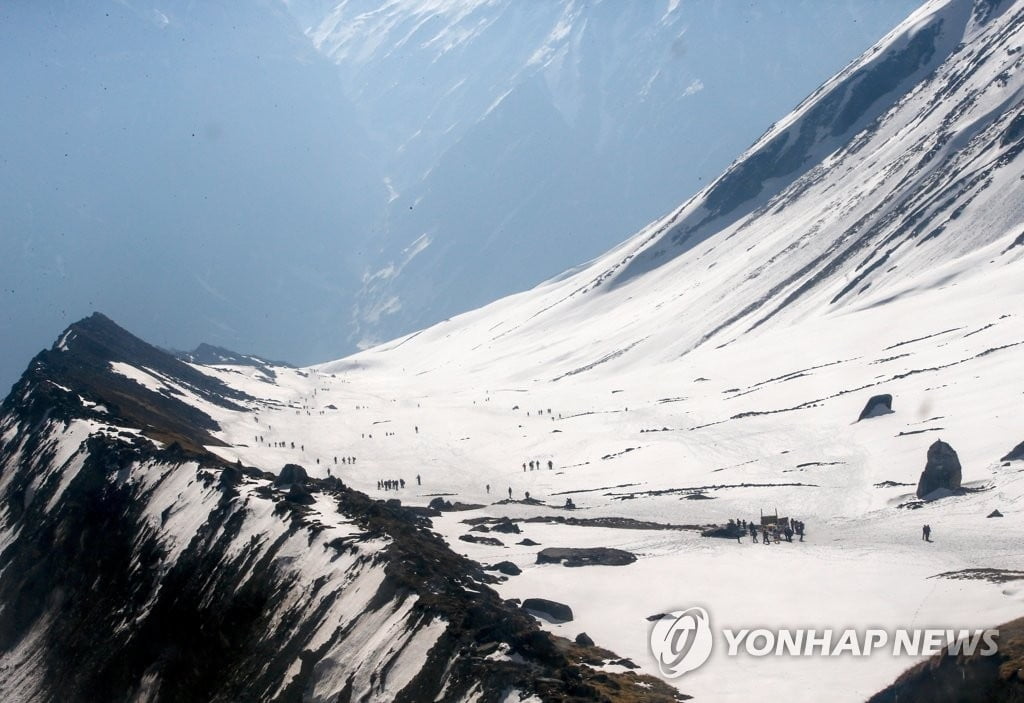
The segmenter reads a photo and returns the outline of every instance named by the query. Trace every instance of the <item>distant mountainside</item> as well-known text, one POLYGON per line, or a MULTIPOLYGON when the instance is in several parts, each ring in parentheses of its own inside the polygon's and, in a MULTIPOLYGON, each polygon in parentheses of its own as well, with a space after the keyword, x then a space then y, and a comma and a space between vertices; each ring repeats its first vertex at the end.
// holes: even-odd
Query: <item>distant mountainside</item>
POLYGON ((750 4, 657 0, 649 2, 472 0, 458 1, 291 0, 287 5, 321 53, 336 63, 345 95, 359 108, 363 129, 379 143, 392 199, 377 230, 352 320, 363 346, 417 329, 532 285, 600 252, 670 208, 708 181, 757 136, 769 119, 790 109, 809 89, 863 50, 916 6, 914 1, 823 3, 806 0, 750 4))
MULTIPOLYGON (((781 327, 808 316, 855 310, 868 295, 897 298, 918 278, 975 255, 979 266, 993 267, 1018 261, 1024 229, 1024 208, 1019 197, 1024 145, 1024 13, 1019 3, 956 0, 929 2, 779 122, 711 184, 681 206, 608 253, 534 289, 417 335, 404 347, 411 354, 458 329, 460 337, 473 340, 474 357, 516 353, 517 344, 539 364, 553 358, 567 372, 610 353, 621 366, 650 349, 678 355, 704 344, 725 345, 768 323, 781 327), (621 319, 612 333, 583 321, 621 319), (537 334, 547 335, 543 351, 533 346, 537 334)), ((973 266, 965 274, 983 274, 973 266)))

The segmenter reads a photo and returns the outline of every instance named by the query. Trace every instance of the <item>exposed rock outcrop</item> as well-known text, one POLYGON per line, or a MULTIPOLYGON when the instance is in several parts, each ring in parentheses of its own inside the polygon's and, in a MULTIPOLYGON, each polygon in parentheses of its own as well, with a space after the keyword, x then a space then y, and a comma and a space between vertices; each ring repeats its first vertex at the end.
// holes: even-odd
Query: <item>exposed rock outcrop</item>
POLYGON ((554 622, 571 622, 574 618, 573 611, 569 606, 556 601, 540 598, 527 598, 523 602, 521 607, 528 612, 539 614, 554 622))
POLYGON ((515 564, 509 561, 501 561, 487 568, 487 570, 497 571, 505 575, 510 576, 518 575, 522 573, 521 569, 515 564))
POLYGON ((1017 460, 1024 461, 1024 442, 1021 442, 1005 456, 1001 458, 1001 461, 1013 461, 1017 460))
POLYGON ((868 419, 892 413, 892 403, 893 399, 891 394, 881 394, 870 397, 858 418, 858 422, 862 420, 868 419))
POLYGON ((537 554, 537 564, 554 563, 562 563, 566 566, 573 567, 592 565, 598 565, 621 566, 630 564, 636 561, 636 556, 628 551, 618 549, 598 547, 599 548, 545 548, 537 554))
POLYGON ((939 439, 928 448, 926 467, 920 477, 916 493, 918 498, 941 497, 936 491, 945 491, 956 492, 961 488, 962 471, 958 456, 954 449, 948 444, 939 439))
POLYGON ((305 485, 309 479, 307 472, 302 466, 295 464, 286 464, 274 482, 274 486, 284 486, 296 484, 305 485))
POLYGON ((950 654, 947 649, 907 670, 892 684, 869 699, 868 703, 902 703, 906 701, 927 701, 931 703, 1017 703, 1024 700, 1024 617, 998 627, 998 652, 989 656, 981 655, 981 646, 972 654, 950 654))

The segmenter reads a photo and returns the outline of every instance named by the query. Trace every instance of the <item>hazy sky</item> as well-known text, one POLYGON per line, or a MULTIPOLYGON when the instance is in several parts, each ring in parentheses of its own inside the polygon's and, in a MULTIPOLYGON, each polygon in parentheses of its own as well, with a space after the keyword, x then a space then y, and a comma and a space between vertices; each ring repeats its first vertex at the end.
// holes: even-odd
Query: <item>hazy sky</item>
MULTIPOLYGON (((821 81, 870 45, 917 4, 900 0, 693 2, 686 43, 673 46, 693 74, 677 92, 702 93, 690 122, 684 102, 674 102, 673 112, 616 107, 619 152, 605 160, 594 144, 573 144, 569 136, 548 150, 536 134, 573 128, 551 82, 533 97, 528 85, 482 126, 461 126, 412 153, 393 141, 419 119, 415 110, 387 104, 385 92, 353 88, 397 84, 419 75, 416 62, 335 66, 299 29, 330 7, 328 2, 293 0, 291 10, 273 0, 214 2, 110 0, 0 3, 0 385, 5 393, 35 352, 50 345, 64 326, 98 309, 154 344, 188 349, 203 341, 299 363, 327 360, 352 351, 361 334, 352 311, 367 276, 401 255, 424 227, 475 237, 478 215, 455 197, 480 181, 472 196, 482 211, 539 174, 557 171, 543 160, 550 153, 564 175, 507 217, 507 229, 480 233, 480 247, 436 246, 421 276, 432 284, 445 276, 449 297, 406 302, 408 314, 383 333, 453 312, 538 281, 606 247, 690 194, 821 81), (482 238, 515 236, 549 215, 554 228, 579 219, 580 231, 557 243, 550 236, 541 264, 511 267, 509 253, 482 238), (504 151, 505 129, 525 144, 517 171, 483 172, 477 162, 492 159, 495 142, 504 151), (617 180, 625 169, 660 168, 649 180, 617 180), (717 147, 699 162, 678 157, 711 142, 717 147), (387 184, 405 180, 410 202, 395 198, 387 184), (429 221, 404 229, 397 216, 410 212, 429 221), (659 183, 630 194, 622 183, 659 183), (593 180, 574 180, 573 172, 593 170, 593 180)), ((473 65, 454 67, 487 84, 490 70, 512 70, 478 55, 473 65)), ((518 256, 535 260, 537 240, 523 239, 518 256)), ((629 68, 637 74, 657 72, 638 54, 629 68)))

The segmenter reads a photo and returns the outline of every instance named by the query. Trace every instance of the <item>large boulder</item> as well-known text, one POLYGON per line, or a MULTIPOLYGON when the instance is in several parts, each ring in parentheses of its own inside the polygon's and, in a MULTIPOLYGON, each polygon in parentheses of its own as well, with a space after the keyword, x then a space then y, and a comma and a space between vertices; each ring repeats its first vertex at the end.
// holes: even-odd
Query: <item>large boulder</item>
POLYGON ((1019 460, 1024 461, 1024 442, 1022 442, 1009 452, 1006 456, 1002 457, 1001 461, 1010 461, 1019 460))
POLYGON ((501 561, 487 568, 487 570, 492 570, 497 571, 505 575, 510 576, 518 575, 522 573, 521 569, 515 564, 509 561, 501 561))
POLYGON ((598 547, 599 548, 546 548, 538 552, 536 564, 551 563, 562 563, 566 566, 573 567, 592 565, 600 565, 619 566, 631 564, 637 560, 635 555, 627 551, 618 549, 598 547))
POLYGON ((286 464, 282 469, 280 473, 274 481, 274 485, 281 486, 295 484, 305 484, 308 480, 308 475, 306 471, 302 466, 295 464, 286 464))
POLYGON ((540 615, 553 622, 568 622, 574 619, 573 612, 569 606, 558 602, 540 598, 527 598, 523 602, 521 607, 525 610, 534 614, 540 615))
POLYGON ((928 448, 926 466, 921 475, 916 492, 917 498, 925 498, 941 490, 955 492, 961 488, 962 471, 958 456, 954 449, 948 443, 938 440, 928 448))
POLYGON ((892 413, 892 401, 893 399, 891 394, 881 394, 870 397, 858 418, 858 421, 892 413))
POLYGON ((443 512, 452 510, 452 506, 451 502, 446 500, 442 497, 439 496, 434 498, 428 503, 428 507, 435 510, 443 512))

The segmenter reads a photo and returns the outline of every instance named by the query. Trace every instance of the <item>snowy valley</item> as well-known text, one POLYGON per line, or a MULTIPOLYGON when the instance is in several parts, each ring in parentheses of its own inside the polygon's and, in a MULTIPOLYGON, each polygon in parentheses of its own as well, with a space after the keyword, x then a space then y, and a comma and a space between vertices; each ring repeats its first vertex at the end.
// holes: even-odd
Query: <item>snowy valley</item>
POLYGON ((705 666, 673 680, 661 673, 648 642, 657 615, 700 605, 720 627, 991 628, 1024 617, 1024 376, 1024 217, 1020 183, 1024 176, 1024 2, 936 1, 928 3, 774 126, 705 190, 602 256, 529 290, 347 358, 298 369, 211 348, 183 360, 149 346, 99 314, 77 323, 36 359, 4 404, 0 426, 0 598, 0 688, 9 700, 55 700, 75 689, 133 700, 477 700, 747 701, 766 696, 793 701, 1011 700, 1022 691, 1020 622, 1010 627, 999 674, 954 656, 932 660, 933 677, 886 688, 923 657, 728 657, 719 643, 705 666), (963 472, 953 486, 917 495, 930 447, 940 440, 954 449, 963 472), (803 538, 764 545, 726 525, 777 514, 806 523, 803 538), (623 550, 632 561, 567 566, 542 558, 547 548, 623 550), (571 620, 520 606, 535 597, 571 607, 571 620), (872 397, 892 401, 862 417, 872 397))

